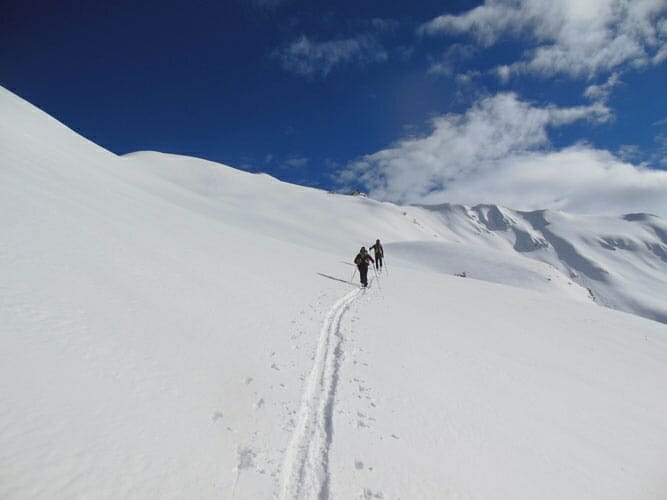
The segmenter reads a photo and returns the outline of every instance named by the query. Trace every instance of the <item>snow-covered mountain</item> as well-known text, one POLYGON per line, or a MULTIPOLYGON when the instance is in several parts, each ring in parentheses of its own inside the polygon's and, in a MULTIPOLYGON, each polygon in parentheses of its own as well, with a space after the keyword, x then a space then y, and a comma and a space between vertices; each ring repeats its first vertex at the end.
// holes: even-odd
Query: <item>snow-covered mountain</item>
POLYGON ((667 402, 662 396, 667 364, 667 317, 667 223, 656 216, 593 217, 545 211, 527 213, 494 206, 401 207, 360 197, 335 195, 194 158, 148 152, 119 157, 91 143, 6 90, 0 89, 0 498, 657 498, 667 493, 662 464, 667 461, 667 402), (352 283, 356 250, 378 238, 385 243, 387 266, 364 291, 352 283))
MULTIPOLYGON (((600 304, 667 323, 667 221, 651 214, 629 214, 617 217, 578 215, 546 210, 531 212, 521 212, 493 205, 480 205, 472 207, 457 205, 428 206, 418 215, 414 215, 415 221, 431 228, 450 248, 459 249, 464 245, 501 251, 513 258, 519 256, 548 264, 575 283, 589 290, 592 297, 600 304)), ((465 268, 470 276, 495 281, 503 269, 494 269, 491 275, 477 272, 477 262, 470 262, 465 268)), ((447 261, 447 250, 443 249, 442 267, 447 273, 456 270, 447 261)), ((453 259, 458 266, 461 259, 453 259)))

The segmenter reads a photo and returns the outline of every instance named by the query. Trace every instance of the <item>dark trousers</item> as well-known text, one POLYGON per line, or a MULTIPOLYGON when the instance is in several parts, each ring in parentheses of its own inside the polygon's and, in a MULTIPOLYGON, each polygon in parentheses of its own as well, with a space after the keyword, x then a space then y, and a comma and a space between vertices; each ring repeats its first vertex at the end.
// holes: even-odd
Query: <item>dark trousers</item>
POLYGON ((377 255, 375 257, 375 263, 376 269, 378 269, 382 268, 382 262, 383 258, 384 257, 377 255))
POLYGON ((359 265, 358 268, 359 271, 361 284, 366 287, 368 283, 367 281, 368 265, 359 265))

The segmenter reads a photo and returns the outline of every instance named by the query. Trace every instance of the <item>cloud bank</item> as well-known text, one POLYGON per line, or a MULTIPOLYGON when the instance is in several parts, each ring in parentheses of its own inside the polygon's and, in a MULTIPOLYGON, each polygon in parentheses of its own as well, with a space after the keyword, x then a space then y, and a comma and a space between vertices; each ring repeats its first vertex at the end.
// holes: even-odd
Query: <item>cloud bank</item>
POLYGON ((667 172, 652 170, 625 162, 609 152, 581 143, 559 150, 553 149, 548 137, 549 129, 580 121, 603 122, 612 118, 609 109, 602 103, 566 108, 551 106, 540 107, 521 100, 513 93, 504 93, 482 99, 463 114, 450 114, 434 118, 431 132, 425 136, 404 139, 390 148, 367 155, 350 164, 340 174, 339 180, 346 188, 362 186, 373 198, 402 203, 496 203, 517 209, 530 210, 549 208, 585 213, 606 213, 649 212, 667 216, 667 172))
POLYGON ((503 37, 519 38, 532 44, 521 60, 497 68, 498 75, 505 78, 510 74, 528 73, 546 77, 558 74, 591 79, 601 73, 614 71, 625 65, 640 67, 663 62, 667 57, 667 2, 663 0, 486 0, 484 4, 460 15, 442 15, 421 26, 420 33, 426 35, 471 35, 482 47, 489 47, 500 42, 503 37))

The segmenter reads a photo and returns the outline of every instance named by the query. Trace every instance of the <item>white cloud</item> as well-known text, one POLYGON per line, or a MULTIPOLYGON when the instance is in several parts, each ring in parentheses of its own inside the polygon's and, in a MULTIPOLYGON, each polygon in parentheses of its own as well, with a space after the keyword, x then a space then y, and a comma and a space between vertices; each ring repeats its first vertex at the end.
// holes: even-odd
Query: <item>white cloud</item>
POLYGON ((622 144, 618 149, 616 153, 617 156, 624 161, 628 161, 629 162, 634 161, 638 161, 643 157, 642 152, 639 146, 630 144, 622 144))
POLYGON ((658 166, 663 169, 667 169, 667 132, 665 133, 659 133, 654 137, 654 141, 657 147, 651 158, 652 163, 658 166))
POLYGON ((502 65, 495 68, 495 71, 498 77, 501 81, 503 83, 508 83, 510 79, 511 75, 511 68, 507 65, 502 65))
POLYGON ((481 75, 481 72, 475 70, 471 70, 464 73, 457 74, 455 80, 460 85, 468 85, 481 75))
POLYGON ((475 8, 459 16, 449 15, 440 16, 421 26, 419 30, 420 34, 433 35, 441 33, 452 33, 456 34, 469 33, 475 37, 481 45, 488 47, 494 45, 502 34, 507 31, 516 31, 524 26, 534 22, 533 15, 530 11, 524 8, 513 7, 509 2, 495 1, 488 1, 483 5, 475 8))
POLYGON ((374 62, 385 61, 388 57, 387 53, 375 38, 369 35, 362 35, 352 38, 320 42, 313 41, 303 34, 299 39, 288 46, 275 52, 274 57, 278 58, 285 69, 298 75, 308 77, 326 77, 335 67, 352 63, 360 65, 364 65, 374 62))
POLYGON ((425 24, 420 29, 421 34, 468 34, 474 37, 480 45, 487 47, 496 44, 504 36, 522 36, 533 44, 522 59, 504 67, 500 75, 506 77, 509 69, 513 73, 529 73, 545 76, 564 74, 574 77, 593 78, 599 73, 613 71, 627 64, 634 67, 658 64, 667 59, 667 3, 663 0, 486 0, 483 5, 459 15, 443 15, 425 24))
POLYGON ((653 63, 657 65, 667 60, 667 44, 666 44, 657 52, 653 59, 653 63))
POLYGON ((445 60, 441 60, 436 62, 432 62, 428 70, 428 74, 449 77, 454 73, 454 69, 451 64, 445 60))
POLYGON ((457 44, 452 44, 442 56, 439 60, 432 61, 429 68, 428 73, 438 75, 450 76, 455 73, 455 67, 459 62, 467 60, 471 58, 476 54, 478 49, 471 45, 457 44))
POLYGON ((584 96, 597 101, 607 102, 611 93, 614 88, 621 83, 620 74, 616 72, 612 74, 604 84, 598 85, 591 85, 585 89, 584 96))
POLYGON ((284 164, 291 167, 302 167, 306 166, 309 162, 308 158, 302 157, 293 157, 284 161, 284 164))
POLYGON ((562 126, 580 120, 603 121, 610 118, 609 110, 601 103, 570 108, 539 107, 518 99, 514 94, 506 93, 483 99, 464 114, 450 114, 433 119, 433 129, 427 136, 404 139, 392 147, 363 157, 346 168, 339 178, 343 184, 355 186, 361 183, 372 197, 402 203, 497 203, 520 209, 552 208, 583 212, 614 213, 646 211, 667 215, 667 172, 650 170, 624 162, 609 152, 596 149, 587 144, 577 144, 561 150, 554 150, 548 138, 548 128, 562 126))
MULTIPOLYGON (((656 54, 653 59, 654 64, 659 64, 667 60, 667 44, 663 43, 661 47, 656 54)), ((659 37, 663 39, 667 39, 667 18, 662 20, 658 23, 658 27, 659 37)))

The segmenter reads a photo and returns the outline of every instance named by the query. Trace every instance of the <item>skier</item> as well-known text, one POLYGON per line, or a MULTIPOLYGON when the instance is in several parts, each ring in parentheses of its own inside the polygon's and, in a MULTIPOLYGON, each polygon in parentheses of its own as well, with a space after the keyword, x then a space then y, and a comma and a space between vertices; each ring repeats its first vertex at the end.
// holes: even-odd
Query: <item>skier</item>
POLYGON ((367 287, 368 283, 367 276, 369 261, 374 262, 373 258, 368 253, 365 247, 362 246, 359 252, 355 258, 354 262, 357 266, 360 275, 360 279, 362 287, 367 287))
POLYGON ((375 266, 377 270, 381 270, 383 265, 384 251, 379 239, 377 239, 375 244, 369 247, 369 250, 374 250, 375 262, 375 266))

